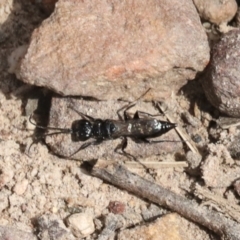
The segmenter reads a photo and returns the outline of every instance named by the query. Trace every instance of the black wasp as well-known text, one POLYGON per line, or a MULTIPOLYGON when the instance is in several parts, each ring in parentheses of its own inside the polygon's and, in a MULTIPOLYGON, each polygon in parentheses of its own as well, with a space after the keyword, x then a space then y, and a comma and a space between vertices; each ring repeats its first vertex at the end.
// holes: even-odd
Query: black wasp
MULTIPOLYGON (((153 138, 158 137, 162 135, 172 129, 176 127, 177 124, 159 120, 154 118, 154 116, 144 112, 136 111, 133 117, 130 116, 127 111, 135 105, 137 100, 136 99, 135 103, 131 103, 117 111, 118 116, 120 120, 104 119, 96 119, 92 117, 77 111, 78 110, 72 109, 75 111, 82 117, 82 119, 73 121, 71 128, 66 128, 44 127, 36 124, 32 122, 30 116, 30 122, 38 128, 46 129, 51 130, 56 130, 57 132, 46 134, 45 135, 50 135, 62 133, 66 133, 71 134, 71 138, 74 143, 79 141, 83 142, 91 139, 91 138, 96 140, 88 142, 82 144, 79 149, 69 156, 70 157, 82 150, 92 145, 98 145, 104 141, 114 139, 121 138, 123 139, 122 143, 120 147, 125 155, 130 156, 124 150, 127 145, 127 136, 138 142, 142 142, 151 143, 147 138, 153 138), (139 118, 139 113, 141 113, 149 117, 143 118, 139 118), (124 109, 124 118, 118 113, 124 109)), ((115 150, 119 149, 119 146, 115 149, 115 150)), ((150 90, 149 89, 144 95, 150 90)))

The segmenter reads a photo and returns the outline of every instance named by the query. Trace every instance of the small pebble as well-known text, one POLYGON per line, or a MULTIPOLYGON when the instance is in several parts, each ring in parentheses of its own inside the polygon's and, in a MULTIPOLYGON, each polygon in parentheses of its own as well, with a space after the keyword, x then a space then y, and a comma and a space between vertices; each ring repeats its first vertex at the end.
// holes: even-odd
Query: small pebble
POLYGON ((18 195, 22 195, 26 190, 28 186, 28 181, 27 179, 23 179, 22 181, 16 183, 13 189, 14 192, 18 195))
POLYGON ((200 143, 202 140, 201 136, 199 134, 195 134, 192 138, 192 140, 196 143, 200 143))
POLYGON ((115 214, 122 214, 125 210, 125 204, 119 201, 110 201, 108 207, 109 211, 115 214))
POLYGON ((188 151, 186 155, 186 159, 189 164, 189 166, 191 169, 195 169, 199 167, 201 163, 202 159, 202 157, 198 154, 191 152, 193 151, 188 151))
POLYGON ((14 174, 12 170, 8 169, 4 169, 2 173, 1 175, 0 173, 0 189, 6 185, 6 184, 12 180, 14 174))
POLYGON ((86 237, 93 233, 95 231, 95 227, 94 225, 92 216, 86 213, 77 213, 79 214, 74 214, 69 217, 68 216, 67 223, 68 225, 74 235, 79 238, 82 237, 80 238, 86 237))

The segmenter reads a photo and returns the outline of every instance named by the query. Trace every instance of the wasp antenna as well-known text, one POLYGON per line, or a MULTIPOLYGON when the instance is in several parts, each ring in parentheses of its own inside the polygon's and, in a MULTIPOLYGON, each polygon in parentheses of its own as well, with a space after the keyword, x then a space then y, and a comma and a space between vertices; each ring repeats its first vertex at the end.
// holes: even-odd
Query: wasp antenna
POLYGON ((145 96, 151 89, 150 87, 146 92, 144 92, 141 96, 137 98, 134 102, 136 102, 145 96))
POLYGON ((58 134, 63 133, 71 133, 72 131, 72 129, 68 128, 64 128, 48 127, 42 126, 37 124, 32 121, 32 118, 33 114, 31 114, 29 118, 29 122, 38 128, 48 130, 56 130, 61 132, 52 133, 48 134, 44 134, 47 135, 57 134, 60 133, 58 134))
POLYGON ((148 141, 148 143, 153 144, 151 143, 155 143, 168 142, 172 143, 175 142, 180 142, 185 143, 189 141, 185 140, 160 140, 158 141, 148 141))

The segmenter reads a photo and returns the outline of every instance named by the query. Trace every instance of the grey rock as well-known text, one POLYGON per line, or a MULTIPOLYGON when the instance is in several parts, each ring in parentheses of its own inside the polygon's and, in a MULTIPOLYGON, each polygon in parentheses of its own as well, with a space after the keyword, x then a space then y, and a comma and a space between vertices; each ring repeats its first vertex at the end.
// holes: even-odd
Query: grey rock
POLYGON ((240 59, 240 29, 229 32, 213 47, 211 61, 202 80, 203 87, 206 95, 211 104, 221 111, 226 114, 233 117, 240 117, 240 81, 239 77, 240 73, 239 63, 240 59))
POLYGON ((5 226, 0 226, 0 239, 5 240, 9 239, 14 240, 23 240, 21 239, 28 240, 37 240, 37 238, 34 234, 30 232, 26 232, 19 230, 16 228, 5 226))
POLYGON ((60 240, 71 240, 75 239, 68 229, 67 229, 62 220, 55 215, 45 214, 47 215, 43 215, 36 219, 38 233, 38 237, 43 240, 59 239, 60 240))

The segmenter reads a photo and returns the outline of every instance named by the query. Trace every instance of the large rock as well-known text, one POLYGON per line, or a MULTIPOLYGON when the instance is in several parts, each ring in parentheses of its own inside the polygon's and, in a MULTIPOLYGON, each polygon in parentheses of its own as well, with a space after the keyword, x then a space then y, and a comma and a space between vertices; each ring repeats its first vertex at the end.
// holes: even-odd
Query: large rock
POLYGON ((209 48, 206 35, 202 26, 195 8, 191 0, 158 1, 154 0, 142 1, 133 0, 129 1, 104 0, 98 1, 79 1, 59 0, 51 17, 44 21, 40 27, 34 31, 27 54, 22 61, 20 75, 23 81, 40 86, 44 86, 64 95, 76 95, 91 96, 101 99, 114 99, 123 98, 131 100, 137 97, 149 87, 153 88, 152 98, 157 99, 168 98, 173 91, 177 91, 185 84, 187 79, 193 79, 198 71, 202 71, 209 60, 209 48))

